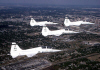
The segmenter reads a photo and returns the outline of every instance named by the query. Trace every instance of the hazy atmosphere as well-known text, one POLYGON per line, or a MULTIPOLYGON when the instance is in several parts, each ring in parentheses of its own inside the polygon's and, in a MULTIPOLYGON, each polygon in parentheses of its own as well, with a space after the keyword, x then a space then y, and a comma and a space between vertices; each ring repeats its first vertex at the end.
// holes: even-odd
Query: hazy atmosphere
POLYGON ((1 5, 2 3, 5 4, 3 3, 7 4, 5 3, 12 4, 30 4, 43 5, 48 5, 46 4, 51 5, 100 5, 100 0, 0 0, 1 5))

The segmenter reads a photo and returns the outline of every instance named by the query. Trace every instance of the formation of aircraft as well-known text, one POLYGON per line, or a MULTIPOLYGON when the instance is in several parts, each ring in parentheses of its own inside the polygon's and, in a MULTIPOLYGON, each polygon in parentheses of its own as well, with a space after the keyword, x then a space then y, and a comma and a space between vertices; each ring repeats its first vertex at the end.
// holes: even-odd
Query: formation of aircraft
POLYGON ((30 49, 24 50, 23 50, 14 42, 12 42, 10 53, 10 54, 12 57, 13 58, 17 58, 15 57, 26 55, 27 57, 31 57, 39 53, 46 52, 58 52, 62 50, 53 49, 50 49, 46 47, 47 48, 38 47, 30 49))
POLYGON ((63 29, 51 31, 47 28, 49 27, 44 26, 42 29, 42 35, 45 36, 51 35, 60 36, 61 34, 68 33, 66 34, 75 33, 80 33, 78 32, 68 30, 70 29, 67 30, 63 29))
POLYGON ((74 26, 72 25, 76 26, 80 26, 82 24, 95 24, 93 23, 84 21, 86 22, 82 21, 71 22, 66 16, 65 18, 64 25, 67 26, 74 26))
POLYGON ((55 23, 46 21, 37 22, 32 18, 31 17, 30 25, 33 26, 45 26, 47 24, 57 24, 59 23, 55 23))
MULTIPOLYGON (((10 54, 12 57, 13 58, 17 58, 15 57, 26 55, 27 57, 31 57, 39 53, 46 52, 58 52, 62 50, 52 49, 50 49, 46 47, 47 48, 38 47, 30 49, 23 50, 14 42, 12 42, 10 53, 10 54)), ((32 18, 31 17, 30 25, 33 26, 43 26, 42 31, 42 35, 45 36, 51 35, 60 36, 62 34, 68 33, 66 34, 75 33, 80 33, 78 32, 68 30, 70 29, 67 30, 63 29, 51 31, 47 28, 49 27, 46 27, 46 24, 57 24, 59 23, 47 22, 48 21, 37 22, 32 18)), ((73 25, 78 26, 82 24, 94 24, 94 23, 79 21, 73 22, 69 22, 71 21, 66 17, 64 23, 65 26, 72 26, 73 25)))

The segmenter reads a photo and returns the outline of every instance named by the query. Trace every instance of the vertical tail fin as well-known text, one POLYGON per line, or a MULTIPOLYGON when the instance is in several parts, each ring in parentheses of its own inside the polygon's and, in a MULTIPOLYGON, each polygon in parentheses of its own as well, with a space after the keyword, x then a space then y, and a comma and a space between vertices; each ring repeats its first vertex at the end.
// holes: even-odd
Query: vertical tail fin
POLYGON ((10 53, 13 58, 17 57, 20 53, 20 52, 22 49, 14 42, 12 42, 10 53))
POLYGON ((47 45, 46 48, 47 50, 47 45))
POLYGON ((47 36, 50 30, 45 26, 42 28, 42 34, 43 36, 47 36))
POLYGON ((66 17, 65 16, 65 21, 64 22, 65 26, 69 26, 70 20, 66 17))
POLYGON ((31 17, 30 25, 33 26, 35 25, 33 24, 37 22, 32 18, 31 17))

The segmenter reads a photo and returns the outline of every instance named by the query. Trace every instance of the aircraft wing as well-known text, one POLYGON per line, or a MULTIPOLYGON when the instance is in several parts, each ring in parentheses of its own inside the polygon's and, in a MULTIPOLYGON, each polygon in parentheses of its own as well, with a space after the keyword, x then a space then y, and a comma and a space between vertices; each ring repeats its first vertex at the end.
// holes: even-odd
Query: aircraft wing
POLYGON ((42 52, 58 52, 62 50, 50 49, 42 49, 42 52))
POLYGON ((68 31, 63 32, 68 34, 72 33, 80 33, 78 32, 72 31, 68 30, 68 31))
POLYGON ((82 24, 94 24, 96 23, 86 22, 82 22, 82 24))
POLYGON ((57 24, 59 23, 47 22, 44 24, 57 24))

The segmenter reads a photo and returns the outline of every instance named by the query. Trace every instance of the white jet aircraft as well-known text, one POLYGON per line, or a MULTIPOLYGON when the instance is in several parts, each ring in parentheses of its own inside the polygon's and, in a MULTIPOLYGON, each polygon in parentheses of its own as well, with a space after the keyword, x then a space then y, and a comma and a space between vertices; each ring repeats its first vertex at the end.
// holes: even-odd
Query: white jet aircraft
POLYGON ((49 22, 45 21, 37 22, 32 18, 31 17, 30 25, 33 26, 45 26, 47 24, 59 24, 57 23, 49 22))
POLYGON ((50 49, 46 47, 47 48, 38 47, 30 49, 24 50, 23 50, 14 42, 12 42, 10 53, 10 54, 12 57, 13 58, 17 58, 15 57, 26 55, 27 57, 31 57, 37 54, 37 53, 48 52, 58 52, 62 50, 50 49))
POLYGON ((78 32, 68 30, 70 29, 67 30, 63 29, 51 31, 45 26, 42 28, 42 35, 45 36, 51 35, 60 36, 61 34, 68 33, 66 34, 75 33, 80 33, 78 32))
POLYGON ((93 24, 95 23, 88 22, 84 21, 86 22, 82 21, 71 22, 66 16, 65 18, 64 25, 67 26, 80 26, 82 24, 93 24))

